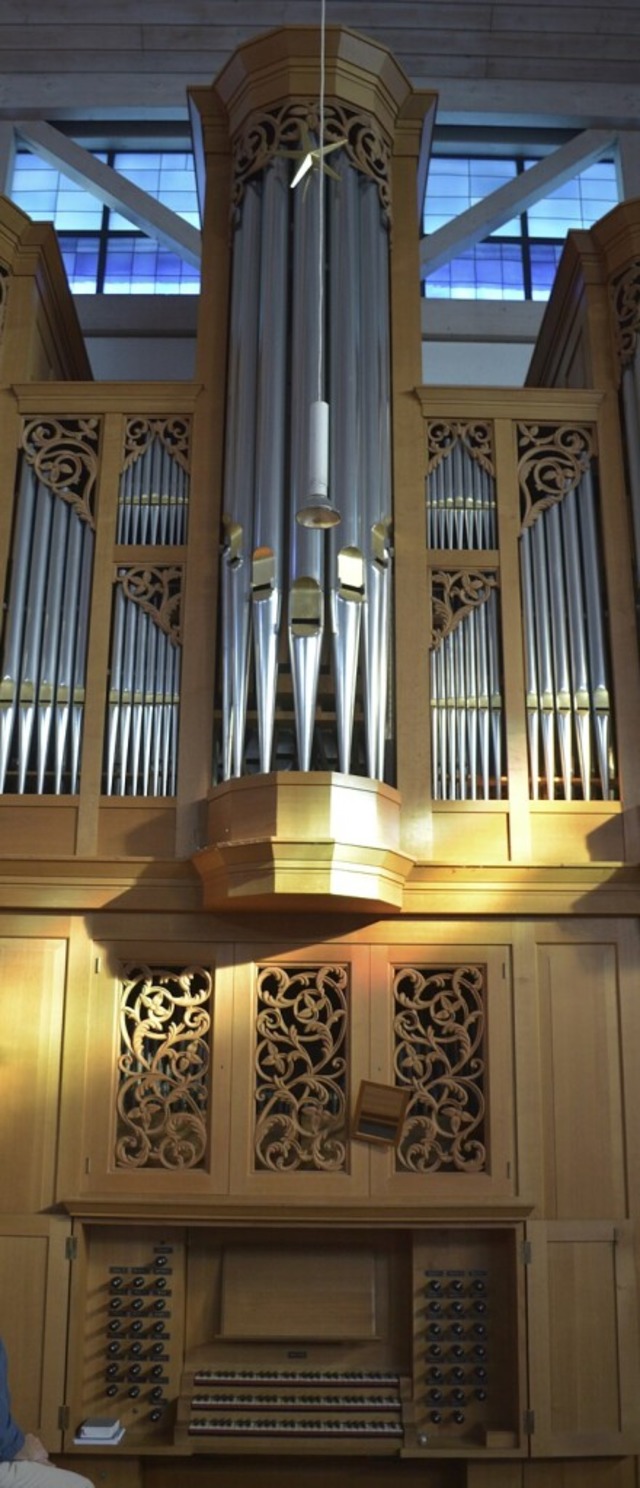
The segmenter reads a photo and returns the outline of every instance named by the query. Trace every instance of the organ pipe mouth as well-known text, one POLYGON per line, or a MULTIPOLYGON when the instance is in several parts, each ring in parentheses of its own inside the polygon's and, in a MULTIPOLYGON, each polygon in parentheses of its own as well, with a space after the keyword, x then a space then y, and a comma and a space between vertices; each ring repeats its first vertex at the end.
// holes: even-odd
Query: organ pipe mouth
POLYGON ((341 520, 340 514, 330 501, 328 494, 329 438, 329 407, 326 402, 318 400, 311 404, 310 415, 309 444, 309 477, 307 502, 296 514, 296 522, 305 527, 323 530, 336 526, 341 520))

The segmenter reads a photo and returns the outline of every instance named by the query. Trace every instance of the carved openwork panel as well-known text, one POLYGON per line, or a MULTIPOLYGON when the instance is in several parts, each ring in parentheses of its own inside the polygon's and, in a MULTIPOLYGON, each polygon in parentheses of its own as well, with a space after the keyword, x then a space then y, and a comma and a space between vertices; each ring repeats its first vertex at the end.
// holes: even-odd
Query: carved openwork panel
POLYGON ((396 1155, 396 1170, 422 1173, 439 1171, 465 1173, 487 1170, 486 1091, 486 968, 478 965, 438 966, 407 965, 395 970, 393 978, 394 1020, 394 1060, 395 1084, 412 1092, 396 1155))
POLYGON ((587 426, 522 424, 517 425, 518 445, 518 471, 521 499, 521 517, 523 529, 531 526, 542 512, 558 502, 577 487, 595 453, 594 431, 587 426))
MULTIPOLYGON (((307 154, 310 136, 317 140, 319 128, 318 105, 310 100, 285 104, 281 108, 252 115, 243 130, 234 139, 234 172, 233 201, 236 206, 242 201, 246 182, 267 166, 276 155, 299 155, 300 160, 307 154)), ((376 182, 382 209, 390 219, 391 202, 389 173, 391 146, 375 119, 368 112, 354 110, 335 102, 327 102, 324 107, 323 124, 323 139, 325 144, 334 144, 340 141, 352 166, 376 182)))
POLYGON ((117 1117, 115 1159, 117 1168, 159 1168, 167 1170, 204 1167, 207 1154, 212 983, 211 972, 203 967, 170 968, 130 965, 123 967, 120 1000, 120 1049, 118 1061, 117 1117))
POLYGON ((323 964, 310 966, 269 965, 258 968, 255 1042, 255 1163, 258 1170, 337 1172, 347 1170, 346 1128, 348 1103, 347 1064, 349 969, 346 965, 323 964))
POLYGON ((436 571, 431 574, 432 598, 432 632, 430 648, 435 650, 446 637, 450 635, 469 613, 487 602, 492 590, 497 589, 499 585, 497 573, 490 571, 469 569, 454 571, 436 571))
POLYGON ((98 452, 100 420, 95 417, 62 418, 40 418, 25 420, 23 428, 22 448, 39 481, 56 495, 71 505, 81 519, 95 529, 95 492, 98 467, 98 452))
POLYGON ((640 260, 635 260, 626 267, 624 271, 613 279, 610 288, 612 302, 616 348, 620 371, 632 360, 635 354, 640 328, 640 260))
POLYGON ((168 417, 133 417, 126 420, 122 470, 118 496, 117 543, 129 545, 180 545, 186 542, 189 498, 189 475, 191 420, 189 416, 175 415, 168 417))
POLYGON ((122 588, 125 599, 140 607, 167 637, 172 646, 181 644, 180 616, 182 573, 181 567, 171 565, 141 566, 117 569, 117 579, 122 588))

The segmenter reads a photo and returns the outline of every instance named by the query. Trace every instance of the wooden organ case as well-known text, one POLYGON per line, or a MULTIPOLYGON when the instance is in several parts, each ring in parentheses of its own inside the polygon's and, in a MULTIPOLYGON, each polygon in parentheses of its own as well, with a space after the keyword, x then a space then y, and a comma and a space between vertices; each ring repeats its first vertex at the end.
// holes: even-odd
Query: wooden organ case
POLYGON ((638 962, 640 795, 637 577, 640 566, 637 333, 640 325, 640 204, 627 204, 567 247, 526 389, 422 388, 416 202, 424 181, 434 98, 414 92, 388 52, 347 30, 328 29, 326 128, 338 180, 314 170, 308 192, 290 192, 289 172, 317 128, 319 34, 303 28, 252 40, 192 103, 203 200, 203 275, 195 383, 93 383, 52 233, 4 202, 0 212, 0 555, 5 617, 0 688, 0 945, 4 1118, 0 1132, 0 1302, 16 1415, 64 1461, 112 1488, 179 1488, 186 1482, 320 1483, 473 1488, 634 1488, 640 1447, 637 1290, 640 1129, 638 962), (305 497, 301 438, 316 365, 317 180, 326 197, 327 386, 332 418, 332 479, 343 524, 328 535, 295 522, 305 497), (396 1096, 405 1114, 395 1142, 356 1122, 362 1083, 396 1096), (79 1428, 95 1416, 122 1423, 122 1441, 87 1445, 79 1428))

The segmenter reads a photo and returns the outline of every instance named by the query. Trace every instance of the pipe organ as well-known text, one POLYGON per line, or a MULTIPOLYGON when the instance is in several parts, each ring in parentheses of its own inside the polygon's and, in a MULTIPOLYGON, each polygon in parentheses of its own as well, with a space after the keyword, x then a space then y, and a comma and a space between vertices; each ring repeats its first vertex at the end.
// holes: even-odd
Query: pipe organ
POLYGON ((169 1488, 212 1474, 231 1485, 360 1480, 412 1488, 633 1488, 638 1466, 639 949, 638 368, 640 205, 629 202, 567 244, 525 389, 422 387, 416 189, 426 167, 433 96, 415 93, 387 51, 347 30, 327 30, 325 133, 330 169, 291 189, 297 163, 320 144, 318 32, 301 27, 247 41, 212 85, 190 94, 203 206, 203 276, 195 383, 93 383, 52 231, 0 205, 0 576, 4 605, 0 691, 0 1045, 6 1094, 0 1134, 0 1303, 17 1417, 65 1461, 113 1488, 169 1488), (327 532, 296 520, 308 501, 310 404, 330 403, 329 494, 342 519, 327 532), (398 1132, 375 1117, 393 1099, 398 1132), (375 1116, 357 1124, 363 1088, 375 1116))

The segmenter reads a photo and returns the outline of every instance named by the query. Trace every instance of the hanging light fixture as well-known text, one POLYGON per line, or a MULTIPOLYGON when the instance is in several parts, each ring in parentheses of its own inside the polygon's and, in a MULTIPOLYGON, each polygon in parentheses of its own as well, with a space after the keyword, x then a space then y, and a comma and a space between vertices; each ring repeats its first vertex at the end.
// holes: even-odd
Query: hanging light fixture
POLYGON ((326 0, 321 0, 319 121, 318 144, 314 149, 308 139, 305 155, 291 184, 294 188, 312 169, 316 171, 318 183, 318 294, 317 301, 318 329, 317 396, 311 405, 308 438, 308 479, 306 504, 296 512, 296 521, 304 527, 325 530, 337 525, 341 519, 340 514, 329 500, 329 406, 323 397, 324 319, 324 173, 335 174, 324 162, 325 155, 341 145, 343 140, 324 146, 325 60, 325 32, 326 0))

